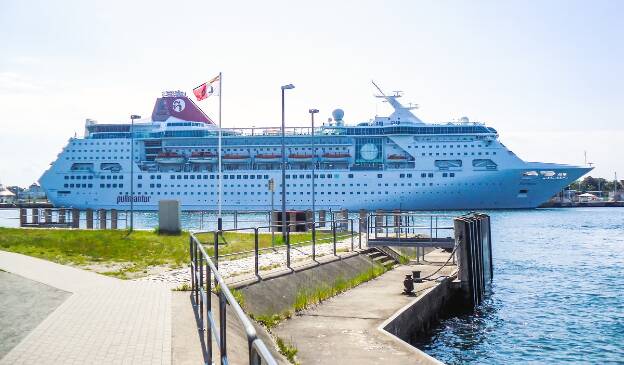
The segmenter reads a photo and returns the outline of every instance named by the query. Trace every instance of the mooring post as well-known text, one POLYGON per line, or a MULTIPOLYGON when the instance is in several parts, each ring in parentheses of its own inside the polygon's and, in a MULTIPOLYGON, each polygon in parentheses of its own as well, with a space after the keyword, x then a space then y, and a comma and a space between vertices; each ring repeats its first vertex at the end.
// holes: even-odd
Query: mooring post
POLYGON ((112 209, 111 212, 111 229, 116 230, 118 227, 118 212, 116 209, 112 209))
POLYGON ((76 208, 72 208, 71 214, 72 218, 71 217, 72 220, 71 225, 72 223, 72 228, 78 229, 80 226, 80 210, 76 208))
POLYGON ((66 222, 66 211, 64 208, 60 208, 58 212, 58 220, 59 224, 65 224, 66 222))
POLYGON ((86 211, 86 228, 89 229, 93 229, 93 210, 89 208, 86 211))
POLYGON ((102 229, 106 229, 107 227, 107 215, 106 210, 102 209, 100 209, 99 212, 99 228, 102 229))
POLYGON ((33 208, 32 211, 32 222, 34 225, 38 225, 39 223, 39 209, 37 208, 33 208))
POLYGON ((27 210, 24 208, 20 208, 20 227, 24 227, 27 223, 27 210))

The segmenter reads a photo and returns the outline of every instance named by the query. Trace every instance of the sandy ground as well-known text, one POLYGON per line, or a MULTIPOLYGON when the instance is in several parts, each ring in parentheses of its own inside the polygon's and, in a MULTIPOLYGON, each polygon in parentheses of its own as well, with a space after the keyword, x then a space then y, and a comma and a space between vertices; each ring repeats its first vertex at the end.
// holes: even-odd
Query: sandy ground
POLYGON ((0 360, 32 330, 61 304, 72 294, 7 272, 0 271, 0 360))

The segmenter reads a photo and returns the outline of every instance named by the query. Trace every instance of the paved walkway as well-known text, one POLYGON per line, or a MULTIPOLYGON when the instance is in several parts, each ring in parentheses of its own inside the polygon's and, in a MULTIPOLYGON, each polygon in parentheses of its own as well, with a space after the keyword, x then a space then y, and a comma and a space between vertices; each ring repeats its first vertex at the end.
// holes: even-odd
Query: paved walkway
MULTIPOLYGON (((403 265, 389 271, 377 278, 327 300, 316 306, 299 312, 273 329, 275 334, 298 348, 297 359, 303 364, 340 364, 437 365, 441 363, 397 338, 379 329, 385 321, 407 305, 418 299, 401 294, 403 287, 403 279, 414 270, 421 270, 423 277, 438 269, 439 265, 429 265, 407 266, 403 265)), ((425 256, 429 261, 444 262, 450 254, 437 250, 425 256)), ((415 290, 420 294, 438 284, 431 281, 417 284, 415 290)), ((448 275, 457 268, 451 265, 440 270, 440 275, 448 275)))
POLYGON ((164 284, 152 282, 141 282, 125 281, 23 255, 0 251, 0 269, 69 292, 74 293, 29 334, 0 361, 1 365, 10 364, 171 364, 171 292, 164 284))

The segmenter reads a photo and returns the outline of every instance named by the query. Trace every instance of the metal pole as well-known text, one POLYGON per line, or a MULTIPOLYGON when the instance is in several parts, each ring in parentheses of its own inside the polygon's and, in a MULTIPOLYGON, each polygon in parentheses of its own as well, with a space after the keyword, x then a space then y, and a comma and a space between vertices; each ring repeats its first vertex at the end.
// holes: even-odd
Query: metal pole
POLYGON ((315 222, 315 178, 316 156, 316 149, 315 136, 314 127, 315 129, 314 115, 320 111, 316 109, 308 109, 311 116, 311 123, 312 131, 311 129, 312 145, 313 152, 312 165, 312 208, 313 222, 315 222))
MULTIPOLYGON (((219 126, 218 139, 218 198, 218 221, 221 221, 222 215, 222 107, 221 109, 222 101, 222 74, 220 71, 219 76, 219 103, 218 122, 219 126)), ((218 228, 221 229, 221 227, 218 228)))
POLYGON ((135 149, 134 142, 134 116, 131 116, 131 147, 130 176, 131 193, 130 200, 130 232, 134 231, 133 230, 133 216, 134 188, 134 176, 133 172, 134 162, 134 147, 135 149))
POLYGON ((281 182, 282 186, 281 193, 281 211, 282 209, 281 217, 283 244, 286 244, 287 236, 286 229, 287 225, 286 220, 286 193, 285 170, 286 166, 285 147, 285 105, 284 98, 285 90, 282 86, 281 93, 281 134, 282 134, 281 139, 282 167, 281 165, 281 182))

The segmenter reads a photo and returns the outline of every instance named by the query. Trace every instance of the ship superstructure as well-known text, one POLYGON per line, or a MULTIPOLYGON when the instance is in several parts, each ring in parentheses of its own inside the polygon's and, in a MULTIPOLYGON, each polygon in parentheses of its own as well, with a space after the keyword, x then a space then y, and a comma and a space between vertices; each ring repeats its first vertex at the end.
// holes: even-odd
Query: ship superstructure
MULTIPOLYGON (((501 143, 494 128, 462 118, 456 123, 426 124, 413 114, 414 107, 405 107, 398 100, 400 93, 386 95, 381 96, 395 109, 389 117, 379 117, 354 125, 345 125, 342 110, 334 110, 332 122, 315 128, 313 137, 311 127, 286 128, 286 202, 288 209, 311 209, 313 166, 315 171, 315 200, 317 209, 408 209, 412 210, 524 208, 536 207, 591 169, 577 166, 523 161, 501 143)), ((132 199, 135 209, 156 210, 161 199, 178 199, 183 210, 215 210, 218 202, 218 128, 184 92, 165 92, 156 102, 151 118, 132 124, 102 124, 87 119, 84 137, 71 139, 39 181, 54 206, 85 208, 128 209, 132 199), (131 163, 134 171, 134 195, 131 195, 130 183, 131 163), (134 148, 134 161, 131 161, 131 148, 134 148)), ((224 210, 267 210, 281 205, 281 194, 269 192, 269 180, 274 179, 277 192, 281 192, 281 130, 277 128, 222 129, 222 202, 224 210)))

